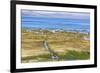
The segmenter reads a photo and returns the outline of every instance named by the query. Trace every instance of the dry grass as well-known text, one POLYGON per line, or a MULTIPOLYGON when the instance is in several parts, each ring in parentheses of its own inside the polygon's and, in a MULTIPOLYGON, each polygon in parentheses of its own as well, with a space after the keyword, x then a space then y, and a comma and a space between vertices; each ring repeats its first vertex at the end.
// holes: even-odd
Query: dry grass
POLYGON ((41 32, 45 34, 41 34, 41 33, 38 29, 37 31, 35 30, 31 32, 25 31, 22 30, 22 42, 21 40, 22 44, 22 59, 26 57, 34 56, 32 57, 43 55, 50 54, 50 52, 49 52, 45 49, 43 45, 43 41, 45 40, 47 41, 50 48, 55 52, 59 54, 67 52, 65 51, 68 50, 82 52, 89 52, 90 50, 90 41, 88 40, 84 40, 83 38, 84 36, 88 37, 87 36, 89 37, 89 35, 80 33, 72 32, 59 32, 53 33, 45 30, 41 32))

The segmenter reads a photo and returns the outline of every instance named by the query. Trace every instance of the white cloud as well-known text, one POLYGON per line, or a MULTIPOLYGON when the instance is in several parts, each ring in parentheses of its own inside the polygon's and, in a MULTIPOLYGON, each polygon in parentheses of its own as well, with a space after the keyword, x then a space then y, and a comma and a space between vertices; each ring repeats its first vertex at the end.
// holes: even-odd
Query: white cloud
POLYGON ((35 10, 37 11, 33 10, 22 10, 23 15, 24 14, 27 14, 31 16, 45 17, 49 17, 50 19, 50 17, 59 18, 68 18, 71 19, 69 18, 74 19, 89 19, 89 15, 90 17, 89 13, 77 12, 63 12, 49 11, 43 11, 35 10))

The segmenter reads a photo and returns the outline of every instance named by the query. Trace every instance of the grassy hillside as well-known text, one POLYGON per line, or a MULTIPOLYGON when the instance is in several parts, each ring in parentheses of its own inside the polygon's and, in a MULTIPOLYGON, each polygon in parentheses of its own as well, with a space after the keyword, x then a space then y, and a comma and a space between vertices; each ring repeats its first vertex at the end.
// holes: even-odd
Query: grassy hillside
POLYGON ((44 41, 47 41, 49 48, 59 56, 59 61, 66 60, 84 60, 89 59, 90 55, 90 41, 83 38, 89 38, 89 34, 80 33, 76 32, 69 32, 59 31, 53 32, 46 30, 31 30, 31 31, 24 29, 22 29, 22 34, 20 35, 22 35, 21 39, 22 45, 21 50, 22 48, 22 53, 21 57, 23 58, 21 58, 23 63, 30 62, 35 62, 50 61, 55 61, 51 59, 51 54, 44 46, 44 41))

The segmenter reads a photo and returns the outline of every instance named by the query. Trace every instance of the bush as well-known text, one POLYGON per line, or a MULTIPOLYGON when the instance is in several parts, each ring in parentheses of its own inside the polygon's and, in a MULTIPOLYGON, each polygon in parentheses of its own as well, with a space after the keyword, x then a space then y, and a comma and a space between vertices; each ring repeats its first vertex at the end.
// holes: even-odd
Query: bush
POLYGON ((89 52, 83 52, 71 51, 67 51, 65 54, 61 55, 60 55, 63 61, 64 60, 85 60, 90 58, 90 56, 89 52))

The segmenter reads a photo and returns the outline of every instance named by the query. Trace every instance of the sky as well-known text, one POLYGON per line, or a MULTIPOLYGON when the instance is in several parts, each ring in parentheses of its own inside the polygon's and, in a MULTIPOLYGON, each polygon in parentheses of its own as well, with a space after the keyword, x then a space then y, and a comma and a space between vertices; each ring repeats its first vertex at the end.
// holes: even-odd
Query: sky
POLYGON ((70 29, 81 29, 83 30, 88 29, 89 31, 90 27, 90 13, 86 12, 75 12, 61 11, 52 11, 38 10, 34 10, 22 9, 21 12, 21 22, 22 28, 26 27, 36 29, 36 28, 39 29, 37 28, 46 29, 65 29, 63 30, 70 29))

